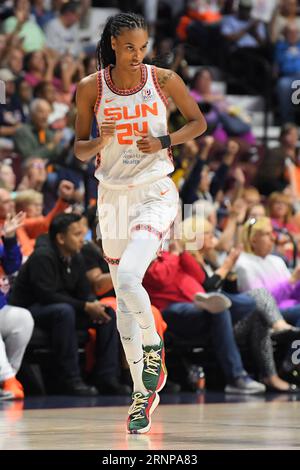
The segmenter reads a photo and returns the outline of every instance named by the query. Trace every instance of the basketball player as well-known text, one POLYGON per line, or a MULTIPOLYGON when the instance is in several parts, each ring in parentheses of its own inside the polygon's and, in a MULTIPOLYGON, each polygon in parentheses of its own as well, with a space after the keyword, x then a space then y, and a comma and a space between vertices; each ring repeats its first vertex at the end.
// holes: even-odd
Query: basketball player
POLYGON ((157 334, 148 295, 142 285, 144 274, 160 247, 162 240, 175 218, 178 208, 178 195, 175 185, 168 176, 174 170, 171 147, 188 141, 202 134, 206 129, 206 123, 196 103, 190 96, 182 79, 173 71, 142 64, 146 54, 148 39, 147 27, 143 18, 133 13, 120 13, 108 19, 97 49, 99 71, 83 79, 78 85, 75 154, 82 161, 87 161, 96 155, 96 176, 99 181, 98 214, 104 253, 109 266, 117 298, 117 316, 118 328, 133 380, 134 387, 127 425, 128 433, 146 433, 151 427, 151 415, 159 401, 158 393, 164 386, 167 376, 164 360, 164 348, 162 338, 157 334), (187 122, 182 128, 168 135, 166 108, 169 96, 174 101, 187 122), (99 137, 90 141, 90 132, 94 114, 98 123, 99 137))

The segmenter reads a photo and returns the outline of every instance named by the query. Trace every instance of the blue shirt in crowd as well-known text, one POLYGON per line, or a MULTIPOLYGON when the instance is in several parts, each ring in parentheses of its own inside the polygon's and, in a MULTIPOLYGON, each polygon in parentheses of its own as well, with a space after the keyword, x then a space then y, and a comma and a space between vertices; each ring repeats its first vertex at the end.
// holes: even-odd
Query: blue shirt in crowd
MULTIPOLYGON (((22 256, 19 245, 17 243, 16 237, 12 237, 10 238, 2 238, 3 245, 0 241, 0 261, 1 267, 6 275, 10 275, 18 271, 21 265, 22 260, 22 256)), ((0 284, 0 310, 7 302, 7 296, 6 292, 1 290, 1 281, 0 284)), ((1 272, 0 277, 2 277, 1 272)))
POLYGON ((300 41, 295 44, 291 45, 286 40, 278 41, 275 47, 275 61, 279 67, 279 71, 280 75, 287 76, 291 76, 300 73, 300 41))

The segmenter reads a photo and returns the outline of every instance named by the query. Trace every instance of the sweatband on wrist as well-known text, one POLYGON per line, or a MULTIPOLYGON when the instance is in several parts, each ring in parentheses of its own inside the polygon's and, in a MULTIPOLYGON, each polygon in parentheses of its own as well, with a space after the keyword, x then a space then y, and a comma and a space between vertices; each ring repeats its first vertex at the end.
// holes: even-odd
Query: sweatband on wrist
POLYGON ((163 149, 167 148, 171 146, 171 140, 170 135, 166 135, 157 137, 160 141, 162 146, 162 150, 163 149))

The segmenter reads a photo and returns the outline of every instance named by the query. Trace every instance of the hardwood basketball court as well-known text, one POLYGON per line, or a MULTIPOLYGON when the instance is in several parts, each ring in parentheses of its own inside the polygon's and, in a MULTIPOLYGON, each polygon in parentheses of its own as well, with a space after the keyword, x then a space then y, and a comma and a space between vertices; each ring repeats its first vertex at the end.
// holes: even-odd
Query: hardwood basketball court
MULTIPOLYGON (((186 404, 160 404, 153 416, 152 430, 147 435, 129 435, 124 431, 128 406, 95 406, 91 403, 81 407, 80 401, 75 404, 76 407, 62 407, 60 402, 57 408, 51 402, 50 409, 46 398, 41 409, 23 409, 22 403, 14 402, 1 402, 0 407, 0 449, 49 450, 72 450, 159 450, 250 449, 300 449, 300 403, 297 398, 282 395, 271 401, 266 401, 265 397, 251 397, 244 402, 214 403, 206 403, 201 396, 200 403, 186 404)), ((34 408, 34 397, 30 406, 34 408)))

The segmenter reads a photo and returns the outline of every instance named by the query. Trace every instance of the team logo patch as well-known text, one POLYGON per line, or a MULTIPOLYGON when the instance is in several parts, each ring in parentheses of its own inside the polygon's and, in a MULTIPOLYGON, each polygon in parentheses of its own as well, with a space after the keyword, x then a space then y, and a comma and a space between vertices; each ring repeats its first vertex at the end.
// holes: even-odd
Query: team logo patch
POLYGON ((153 90, 151 88, 147 88, 142 90, 142 96, 144 101, 148 101, 153 98, 153 90))

